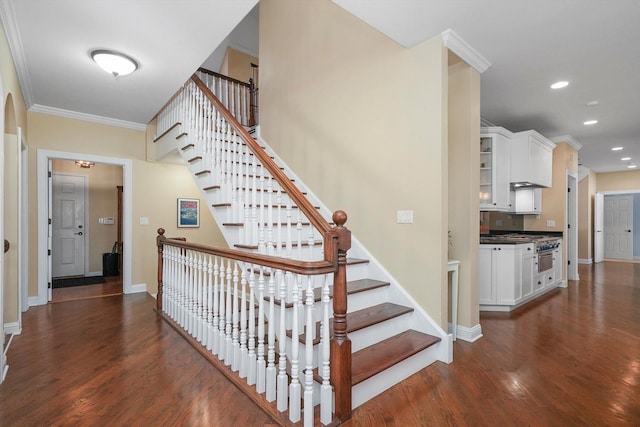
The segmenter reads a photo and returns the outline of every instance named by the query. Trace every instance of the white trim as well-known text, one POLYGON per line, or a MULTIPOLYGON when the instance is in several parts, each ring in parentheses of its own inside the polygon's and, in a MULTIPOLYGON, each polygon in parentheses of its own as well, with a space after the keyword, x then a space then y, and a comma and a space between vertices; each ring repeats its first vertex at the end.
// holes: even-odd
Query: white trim
POLYGON ((103 272, 101 271, 95 271, 93 272, 89 272, 85 274, 85 277, 91 277, 102 276, 103 274, 103 272))
POLYGON ((112 126, 142 131, 146 130, 146 125, 144 124, 127 121, 73 111, 53 107, 45 106, 38 104, 33 104, 29 110, 29 111, 34 112, 85 121, 112 126))
POLYGON ((28 110, 33 104, 33 92, 31 82, 29 76, 26 58, 24 54, 23 46, 18 27, 12 2, 8 0, 2 0, 0 3, 0 19, 5 32, 16 71, 25 103, 28 110))
MULTIPOLYGON (((563 280, 579 280, 578 269, 578 195, 578 190, 579 184, 577 174, 572 172, 567 169, 565 177, 565 188, 569 188, 569 178, 573 178, 574 182, 573 195, 569 197, 569 192, 566 192, 565 205, 565 223, 563 231, 563 250, 566 255, 563 259, 564 264, 566 267, 566 274, 563 280), (571 198, 573 199, 573 218, 569 218, 568 204, 571 198), (573 250, 572 259, 569 258, 571 247, 573 250), (574 226, 570 231, 568 227, 569 222, 574 226)), ((566 285, 559 284, 562 287, 566 287, 566 285)))
POLYGON ((152 293, 154 294, 149 294, 153 299, 157 300, 157 293, 152 293))
POLYGON ((22 330, 21 326, 20 326, 19 322, 10 322, 4 324, 4 331, 6 335, 11 335, 9 334, 16 335, 20 335, 22 330))
MULTIPOLYGON (((123 170, 123 241, 132 243, 132 187, 133 181, 132 160, 120 158, 37 149, 37 189, 38 201, 37 205, 38 225, 37 230, 38 292, 37 303, 33 304, 30 296, 29 305, 39 305, 47 304, 47 271, 48 209, 47 193, 48 189, 48 159, 84 160, 121 166, 123 170)), ((131 244, 124 246, 123 255, 123 290, 125 294, 133 292, 131 283, 132 269, 132 257, 131 244)))
POLYGON ((451 29, 447 29, 441 33, 441 35, 444 46, 453 52, 480 73, 485 72, 491 65, 491 63, 465 41, 456 33, 451 29))
POLYGON ((481 127, 497 127, 495 124, 486 119, 481 117, 481 127))
POLYGON ((44 304, 46 304, 46 302, 41 304, 39 296, 30 296, 32 297, 28 297, 28 305, 29 307, 36 306, 44 304))
POLYGON ((580 264, 587 264, 589 265, 593 263, 593 259, 592 258, 584 259, 580 259, 579 257, 578 262, 580 264))
POLYGON ((128 290, 128 291, 123 292, 126 294, 141 293, 147 293, 147 285, 144 283, 140 284, 131 285, 128 290))
POLYGON ((551 138, 547 138, 556 144, 560 142, 565 142, 574 148, 578 151, 583 147, 583 145, 570 135, 564 135, 555 137, 551 138))
POLYGON ((457 338, 464 341, 469 342, 475 342, 483 336, 481 326, 479 323, 471 328, 459 325, 456 327, 457 338))

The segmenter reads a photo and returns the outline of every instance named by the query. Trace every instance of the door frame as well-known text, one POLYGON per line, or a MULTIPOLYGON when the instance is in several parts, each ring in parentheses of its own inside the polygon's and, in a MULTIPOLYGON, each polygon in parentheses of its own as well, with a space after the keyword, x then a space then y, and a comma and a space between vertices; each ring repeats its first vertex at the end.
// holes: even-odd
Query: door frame
MULTIPOLYGON (((84 230, 84 250, 83 275, 86 276, 90 273, 90 225, 89 214, 90 210, 89 201, 90 200, 89 193, 90 183, 88 174, 64 172, 52 172, 52 175, 65 176, 79 177, 83 178, 84 184, 83 192, 84 194, 84 218, 82 218, 84 230)), ((48 198, 48 203, 52 205, 53 201, 53 194, 51 193, 48 198)))
MULTIPOLYGON (((594 263, 601 262, 604 258, 604 239, 600 239, 600 243, 596 238, 596 227, 597 225, 595 220, 596 214, 603 218, 604 208, 604 202, 599 206, 594 201, 594 228, 593 232, 594 252, 594 263), (602 254, 602 259, 598 262, 596 254, 602 254), (601 211, 597 212, 598 208, 601 211)), ((640 189, 638 190, 627 190, 605 191, 597 192, 595 197, 596 199, 600 194, 604 200, 605 195, 627 195, 636 194, 640 193, 640 189)), ((605 233, 603 229, 601 233, 605 233)), ((626 260, 622 260, 623 263, 626 260)), ((635 235, 635 229, 634 232, 635 235)))
POLYGON ((123 283, 123 290, 124 294, 137 292, 132 287, 132 253, 131 249, 132 235, 132 183, 133 177, 132 160, 113 157, 38 149, 37 154, 37 186, 38 204, 37 208, 38 220, 37 234, 38 282, 38 296, 34 299, 30 299, 30 305, 42 305, 47 304, 47 291, 50 272, 48 268, 48 236, 49 232, 48 217, 48 161, 54 159, 75 160, 83 160, 119 166, 123 167, 123 241, 129 243, 124 246, 122 255, 123 263, 122 279, 123 283))
POLYGON ((567 280, 579 280, 578 267, 578 175, 568 170, 566 172, 566 188, 568 189, 566 203, 567 208, 565 212, 565 232, 566 240, 567 280), (567 226, 571 224, 571 229, 567 226))

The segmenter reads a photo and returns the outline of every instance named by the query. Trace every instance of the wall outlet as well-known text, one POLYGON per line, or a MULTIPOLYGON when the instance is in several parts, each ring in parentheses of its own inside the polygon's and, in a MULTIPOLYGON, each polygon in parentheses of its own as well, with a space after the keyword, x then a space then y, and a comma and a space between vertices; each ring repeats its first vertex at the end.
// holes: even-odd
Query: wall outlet
POLYGON ((413 211, 411 210, 398 210, 397 213, 397 223, 400 224, 412 224, 413 222, 413 211))
POLYGON ((149 225, 149 218, 147 217, 140 217, 139 222, 140 225, 149 225))
POLYGON ((547 220, 547 227, 555 227, 556 225, 554 220, 547 220))

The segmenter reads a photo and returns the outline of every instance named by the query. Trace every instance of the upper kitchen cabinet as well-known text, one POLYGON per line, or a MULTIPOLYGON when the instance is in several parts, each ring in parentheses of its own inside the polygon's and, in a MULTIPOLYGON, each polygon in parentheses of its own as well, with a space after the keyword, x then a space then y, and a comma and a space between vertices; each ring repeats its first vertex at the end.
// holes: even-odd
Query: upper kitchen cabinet
POLYGON ((485 127, 481 128, 480 139, 480 186, 479 190, 480 204, 480 210, 487 211, 511 211, 510 194, 510 140, 512 136, 511 132, 501 127, 485 127))
POLYGON ((540 187, 552 187, 552 173, 553 151, 555 144, 534 130, 520 132, 514 133, 512 137, 510 151, 510 162, 512 166, 510 172, 510 182, 515 188, 531 186, 540 187))

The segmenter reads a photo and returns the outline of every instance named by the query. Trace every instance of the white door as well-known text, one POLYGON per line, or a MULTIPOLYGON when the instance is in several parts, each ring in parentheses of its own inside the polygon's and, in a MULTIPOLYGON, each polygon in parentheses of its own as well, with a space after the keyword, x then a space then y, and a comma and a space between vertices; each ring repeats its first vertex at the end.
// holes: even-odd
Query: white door
POLYGON ((604 223, 603 219, 604 213, 604 195, 601 193, 596 193, 594 204, 594 263, 602 262, 604 258, 604 223))
POLYGON ((604 257, 614 259, 633 260, 633 195, 625 195, 615 196, 611 195, 604 198, 604 257))
POLYGON ((51 259, 52 277, 76 276, 85 274, 85 198, 86 176, 59 174, 54 173, 52 184, 52 248, 51 259))

